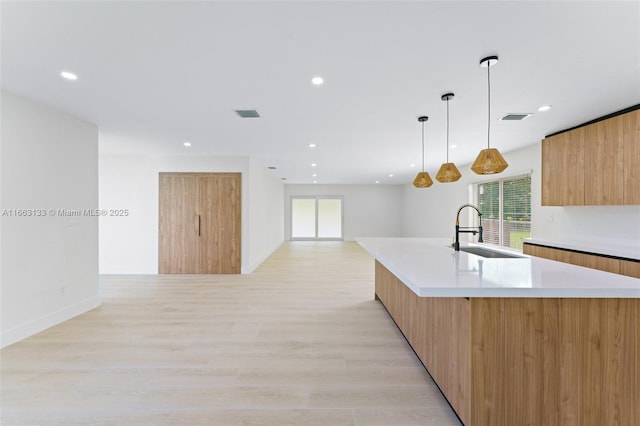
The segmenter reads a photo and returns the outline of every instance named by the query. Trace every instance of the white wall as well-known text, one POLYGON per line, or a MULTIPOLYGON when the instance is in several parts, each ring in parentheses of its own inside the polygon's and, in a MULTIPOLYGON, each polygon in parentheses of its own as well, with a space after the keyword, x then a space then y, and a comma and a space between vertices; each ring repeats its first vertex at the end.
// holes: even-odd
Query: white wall
POLYGON ((248 266, 249 254, 248 215, 249 182, 248 178, 249 166, 248 157, 178 156, 113 156, 101 155, 99 161, 100 168, 99 199, 100 209, 129 209, 129 217, 100 217, 100 274, 158 274, 158 210, 159 172, 242 172, 241 252, 243 273, 248 266))
POLYGON ((249 183, 249 259, 247 272, 251 272, 261 263, 276 249, 281 245, 284 239, 284 184, 263 166, 251 158, 250 162, 249 183))
MULTIPOLYGON (((509 164, 508 170, 495 177, 506 177, 519 174, 528 170, 532 171, 532 237, 556 240, 576 240, 595 245, 603 243, 633 248, 640 254, 640 206, 595 206, 545 207, 541 206, 541 144, 537 143, 518 150, 502 153, 509 164)), ((469 200, 468 185, 480 181, 484 178, 470 171, 470 164, 462 166, 458 165, 463 177, 457 183, 443 184, 437 182, 429 189, 417 189, 410 185, 404 185, 404 198, 403 235, 409 237, 452 237, 454 233, 455 217, 458 207, 469 200)))
POLYGON ((640 257, 640 206, 578 206, 556 207, 539 207, 539 213, 531 218, 534 228, 532 232, 533 237, 551 240, 566 240, 582 242, 595 247, 599 245, 614 246, 624 248, 626 252, 636 253, 636 257, 640 257))
POLYGON ((343 196, 344 231, 344 240, 352 240, 357 237, 400 237, 402 232, 403 187, 399 185, 312 185, 290 184, 285 186, 285 237, 288 241, 291 236, 291 216, 290 202, 291 196, 312 195, 343 196))
POLYGON ((100 222, 100 274, 157 274, 158 267, 158 173, 163 172, 238 172, 242 174, 241 250, 242 262, 242 273, 249 273, 276 248, 283 242, 283 226, 282 197, 284 185, 247 156, 225 157, 217 156, 117 156, 101 155, 100 160, 100 209, 129 209, 129 217, 101 217, 100 222))
POLYGON ((55 110, 3 91, 1 95, 1 153, 1 208, 4 214, 1 219, 1 242, 2 250, 0 279, 1 319, 1 346, 6 346, 87 311, 100 304, 98 285, 98 219, 94 216, 67 217, 58 214, 57 209, 80 210, 98 208, 98 127, 55 110), (43 209, 47 216, 16 217, 8 215, 10 209, 43 209))
MULTIPOLYGON (((509 165, 506 171, 500 174, 487 178, 476 174, 470 170, 471 164, 457 165, 463 177, 457 182, 443 184, 435 180, 436 171, 429 171, 434 181, 433 185, 429 188, 419 189, 410 184, 404 186, 404 200, 403 235, 409 237, 440 237, 453 238, 456 214, 461 205, 469 202, 469 185, 484 180, 520 175, 532 171, 532 216, 536 216, 536 209, 540 204, 540 161, 539 148, 533 145, 519 150, 503 154, 509 165)), ((460 237, 466 239, 466 235, 460 237)), ((470 212, 468 208, 465 213, 470 212)))

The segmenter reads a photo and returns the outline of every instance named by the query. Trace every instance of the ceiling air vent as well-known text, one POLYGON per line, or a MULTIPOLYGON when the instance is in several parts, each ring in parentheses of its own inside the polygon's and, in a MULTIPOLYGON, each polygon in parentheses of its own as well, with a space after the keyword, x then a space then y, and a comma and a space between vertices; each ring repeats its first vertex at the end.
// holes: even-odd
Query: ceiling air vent
POLYGON ((276 170, 276 166, 268 166, 268 169, 271 170, 276 170))
POLYGON ((259 118, 260 116, 257 110, 235 110, 239 117, 244 118, 259 118))
POLYGON ((531 113, 510 113, 500 118, 500 120, 507 121, 519 121, 524 119, 532 115, 531 113))

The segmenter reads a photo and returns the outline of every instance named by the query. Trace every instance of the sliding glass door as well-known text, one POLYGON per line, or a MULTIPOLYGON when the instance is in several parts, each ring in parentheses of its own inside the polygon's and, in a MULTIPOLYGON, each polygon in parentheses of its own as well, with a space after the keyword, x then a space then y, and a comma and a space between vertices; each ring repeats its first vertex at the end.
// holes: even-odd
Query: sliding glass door
POLYGON ((291 197, 291 240, 343 240, 343 197, 308 196, 306 197, 291 197))

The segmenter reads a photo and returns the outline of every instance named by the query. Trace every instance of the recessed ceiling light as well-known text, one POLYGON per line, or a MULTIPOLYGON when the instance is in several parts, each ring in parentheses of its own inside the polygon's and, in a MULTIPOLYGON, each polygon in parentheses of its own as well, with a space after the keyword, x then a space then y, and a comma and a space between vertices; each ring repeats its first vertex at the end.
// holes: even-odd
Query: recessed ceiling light
POLYGON ((410 167, 414 168, 415 166, 415 164, 411 164, 410 167))
POLYGON ((381 182, 378 180, 376 180, 375 183, 378 184, 381 182))
POLYGON ((311 81, 313 85, 322 85, 324 80, 323 79, 322 77, 316 76, 317 77, 313 77, 311 81))
POLYGON ((186 141, 182 143, 184 144, 183 145, 186 147, 190 147, 192 144, 190 142, 186 141))
POLYGON ((64 78, 70 80, 77 80, 77 75, 73 73, 66 71, 64 71, 59 74, 64 78))
POLYGON ((450 147, 448 148, 452 149, 456 149, 457 147, 457 145, 450 145, 450 147))
POLYGON ((311 177, 317 177, 317 174, 315 173, 311 175, 313 176, 311 177))
POLYGON ((315 167, 318 165, 316 163, 312 163, 311 166, 311 167, 315 167))
POLYGON ((313 183, 316 184, 317 182, 317 180, 314 180, 313 183))
POLYGON ((538 111, 542 112, 547 111, 553 107, 550 105, 543 105, 538 108, 538 111))
POLYGON ((316 146, 316 144, 315 143, 311 143, 307 146, 309 146, 309 148, 315 148, 316 146))
POLYGON ((390 179, 391 178, 395 176, 393 174, 389 174, 390 179))

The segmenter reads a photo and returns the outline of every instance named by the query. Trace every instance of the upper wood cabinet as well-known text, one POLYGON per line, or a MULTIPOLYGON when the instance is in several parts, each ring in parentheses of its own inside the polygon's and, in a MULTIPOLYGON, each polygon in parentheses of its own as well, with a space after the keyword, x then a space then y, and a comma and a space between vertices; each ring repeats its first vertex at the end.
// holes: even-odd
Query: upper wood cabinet
POLYGON ((621 115, 622 137, 624 148, 624 204, 631 205, 635 205, 640 204, 640 109, 633 112, 622 116, 621 115))
POLYGON ((622 115, 607 120, 601 121, 584 127, 585 137, 585 205, 623 205, 624 197, 623 151, 624 147, 622 139, 622 115))
POLYGON ((576 205, 605 205, 640 204, 640 110, 635 110, 630 112, 548 137, 542 141, 542 205, 549 206, 576 205))
POLYGON ((574 131, 561 133, 544 139, 542 143, 542 205, 585 205, 585 174, 584 155, 585 133, 584 128, 579 128, 574 131))

